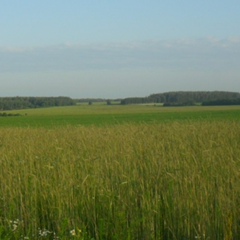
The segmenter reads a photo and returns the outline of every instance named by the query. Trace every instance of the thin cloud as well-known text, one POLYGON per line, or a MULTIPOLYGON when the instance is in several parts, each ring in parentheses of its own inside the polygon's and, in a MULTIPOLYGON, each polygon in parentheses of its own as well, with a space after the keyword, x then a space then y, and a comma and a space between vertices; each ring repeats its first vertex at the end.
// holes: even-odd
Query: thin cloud
POLYGON ((77 71, 89 69, 117 69, 146 68, 186 68, 184 69, 202 67, 200 68, 219 67, 224 67, 224 64, 228 65, 233 64, 231 67, 233 67, 240 63, 240 38, 218 39, 211 37, 204 39, 183 39, 167 41, 155 41, 133 42, 88 45, 74 44, 69 43, 61 45, 43 47, 27 48, 18 48, 8 47, 0 49, 0 72, 8 72, 61 71, 77 71))

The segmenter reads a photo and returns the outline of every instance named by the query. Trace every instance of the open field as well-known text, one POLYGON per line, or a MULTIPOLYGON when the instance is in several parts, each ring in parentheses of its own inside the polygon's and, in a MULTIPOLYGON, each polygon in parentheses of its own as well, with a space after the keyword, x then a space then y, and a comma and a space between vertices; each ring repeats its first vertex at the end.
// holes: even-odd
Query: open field
POLYGON ((198 120, 196 121, 206 120, 210 121, 215 120, 240 120, 240 106, 214 107, 165 107, 150 105, 126 105, 128 106, 115 105, 109 106, 101 104, 96 104, 91 106, 84 104, 86 105, 80 105, 68 107, 44 108, 13 111, 9 111, 6 113, 17 113, 23 115, 20 117, 0 117, 0 127, 54 127, 72 125, 76 126, 81 125, 90 126, 88 125, 106 126, 125 123, 157 123, 187 120, 198 120))
POLYGON ((85 106, 62 108, 39 109, 16 111, 24 116, 0 118, 1 133, 0 140, 0 239, 56 239, 103 240, 139 239, 174 240, 211 239, 224 240, 239 239, 240 233, 240 120, 240 107, 224 107, 164 108, 156 106, 85 106))

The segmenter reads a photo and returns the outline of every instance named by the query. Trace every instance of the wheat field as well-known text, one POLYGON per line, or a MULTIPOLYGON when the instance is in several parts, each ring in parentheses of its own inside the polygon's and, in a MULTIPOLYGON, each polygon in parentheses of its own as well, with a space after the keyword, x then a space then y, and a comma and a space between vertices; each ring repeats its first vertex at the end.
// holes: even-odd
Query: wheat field
POLYGON ((123 240, 127 239, 146 240, 150 239, 167 240, 215 239, 228 240, 239 239, 240 233, 240 125, 239 121, 186 121, 179 122, 148 124, 125 124, 106 127, 88 126, 68 126, 51 129, 39 128, 2 128, 0 138, 0 239, 40 239, 123 240))

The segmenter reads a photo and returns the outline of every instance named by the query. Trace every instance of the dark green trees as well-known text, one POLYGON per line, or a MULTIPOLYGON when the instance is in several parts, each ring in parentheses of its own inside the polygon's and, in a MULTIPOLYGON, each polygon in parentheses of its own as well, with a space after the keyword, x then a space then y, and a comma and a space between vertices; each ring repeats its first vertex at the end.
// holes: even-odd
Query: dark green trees
POLYGON ((2 97, 4 98, 0 98, 0 110, 14 110, 18 109, 35 108, 46 107, 61 106, 65 106, 74 105, 75 103, 71 98, 67 97, 2 97))
POLYGON ((236 99, 240 99, 240 93, 236 92, 216 91, 178 91, 174 92, 167 92, 163 93, 153 94, 147 97, 140 98, 138 97, 126 98, 121 100, 121 104, 125 105, 126 104, 132 104, 155 103, 163 103, 164 106, 186 106, 193 105, 201 103, 207 103, 211 102, 213 104, 220 103, 221 100, 224 103, 228 103, 228 105, 231 105, 231 103, 237 104, 238 100, 236 99), (213 102, 216 101, 218 102, 213 102))

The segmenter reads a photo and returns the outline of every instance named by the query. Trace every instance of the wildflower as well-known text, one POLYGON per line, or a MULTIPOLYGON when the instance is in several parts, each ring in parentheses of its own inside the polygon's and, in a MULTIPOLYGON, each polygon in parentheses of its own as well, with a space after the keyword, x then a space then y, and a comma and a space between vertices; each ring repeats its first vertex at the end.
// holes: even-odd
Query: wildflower
POLYGON ((76 236, 76 232, 74 228, 73 230, 70 231, 71 236, 76 236))
POLYGON ((21 220, 17 219, 12 221, 11 219, 9 222, 11 225, 12 231, 16 231, 19 225, 20 221, 21 220))
POLYGON ((40 228, 39 230, 39 236, 42 237, 46 237, 50 234, 52 233, 52 232, 46 229, 41 230, 40 228))

